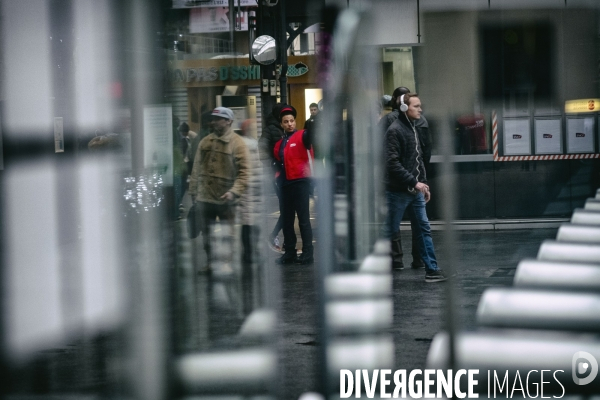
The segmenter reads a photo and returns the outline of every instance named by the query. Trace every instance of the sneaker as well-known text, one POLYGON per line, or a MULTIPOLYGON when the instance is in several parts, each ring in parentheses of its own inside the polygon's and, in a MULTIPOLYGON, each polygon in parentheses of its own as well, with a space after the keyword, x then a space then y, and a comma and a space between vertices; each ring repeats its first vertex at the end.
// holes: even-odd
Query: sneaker
POLYGON ((297 258, 296 254, 290 253, 286 253, 276 260, 276 263, 280 265, 292 264, 296 263, 297 258))
POLYGON ((441 270, 435 270, 433 271, 427 271, 425 277, 425 282, 428 283, 437 282, 441 282, 447 280, 447 278, 443 273, 441 270))
POLYGON ((414 269, 420 269, 425 268, 425 263, 419 258, 414 258, 414 260, 411 264, 411 268, 414 269))
POLYGON ((301 254, 296 260, 296 264, 306 265, 309 264, 313 264, 314 262, 314 256, 307 253, 303 253, 305 254, 301 254))
POLYGON ((404 265, 402 261, 393 261, 392 264, 392 269, 397 270, 402 270, 404 269, 404 265))
POLYGON ((274 237, 274 238, 268 240, 268 245, 271 250, 280 254, 282 254, 284 253, 280 245, 278 237, 274 237))

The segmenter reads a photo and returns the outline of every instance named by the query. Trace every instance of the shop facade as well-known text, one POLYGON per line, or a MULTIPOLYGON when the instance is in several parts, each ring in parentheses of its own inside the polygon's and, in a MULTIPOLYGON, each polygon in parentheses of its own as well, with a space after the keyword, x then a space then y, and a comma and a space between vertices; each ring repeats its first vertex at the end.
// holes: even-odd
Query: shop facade
MULTIPOLYGON (((187 99, 187 112, 190 128, 194 130, 200 128, 200 116, 203 110, 209 110, 219 105, 227 106, 233 97, 246 97, 247 106, 255 106, 255 113, 248 112, 246 116, 257 119, 258 137, 260 134, 263 111, 261 105, 261 94, 265 93, 278 99, 279 90, 278 86, 279 82, 274 76, 272 80, 261 80, 261 65, 250 65, 248 58, 221 58, 208 60, 187 60, 171 61, 168 67, 168 78, 171 88, 178 90, 184 89, 187 99)), ((290 104, 297 108, 298 112, 297 118, 300 129, 308 114, 308 106, 313 102, 318 102, 323 97, 317 83, 316 56, 312 55, 304 56, 288 56, 288 63, 290 67, 287 75, 289 99, 290 104)), ((238 101, 234 102, 237 107, 243 105, 238 101)))
MULTIPOLYGON (((596 10, 550 9, 525 11, 463 11, 422 13, 422 40, 420 46, 382 47, 381 92, 390 94, 396 86, 406 86, 420 95, 433 144, 429 181, 435 192, 449 176, 443 157, 450 156, 457 197, 458 220, 496 220, 559 219, 568 217, 574 208, 583 206, 586 198, 593 196, 600 183, 600 107, 599 72, 598 14, 596 10)), ((442 198, 434 196, 427 211, 432 219, 441 219, 442 198)))

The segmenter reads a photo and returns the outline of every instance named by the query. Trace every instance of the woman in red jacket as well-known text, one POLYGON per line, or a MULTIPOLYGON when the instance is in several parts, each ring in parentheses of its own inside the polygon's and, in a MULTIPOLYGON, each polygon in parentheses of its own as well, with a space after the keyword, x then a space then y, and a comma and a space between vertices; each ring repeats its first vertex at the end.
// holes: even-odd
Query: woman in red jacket
POLYGON ((296 117, 297 113, 294 107, 285 104, 280 110, 279 119, 284 132, 283 138, 274 145, 274 156, 279 164, 279 170, 276 175, 277 183, 281 189, 283 208, 282 212, 283 218, 284 249, 285 253, 276 261, 280 264, 313 264, 313 238, 309 212, 309 198, 311 190, 311 184, 312 168, 314 157, 312 146, 313 129, 296 131, 296 117), (299 227, 302 240, 302 255, 297 258, 296 249, 297 240, 294 228, 295 215, 298 214, 299 227))

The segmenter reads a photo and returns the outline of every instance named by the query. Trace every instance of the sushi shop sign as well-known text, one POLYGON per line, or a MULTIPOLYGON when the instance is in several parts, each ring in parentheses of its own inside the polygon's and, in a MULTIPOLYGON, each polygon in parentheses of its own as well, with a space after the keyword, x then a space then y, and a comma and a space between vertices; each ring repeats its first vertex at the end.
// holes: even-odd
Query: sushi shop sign
MULTIPOLYGON (((176 86, 191 87, 200 87, 226 85, 260 85, 261 74, 259 65, 250 65, 247 59, 238 59, 204 60, 189 60, 172 63, 167 71, 169 83, 176 86)), ((312 60, 308 60, 308 56, 300 57, 289 57, 288 62, 289 64, 287 76, 290 83, 310 83, 314 82, 311 69, 312 60)))
POLYGON ((243 66, 219 66, 178 68, 170 72, 171 76, 171 82, 177 84, 185 84, 194 86, 194 83, 211 83, 217 81, 251 81, 256 80, 257 82, 260 77, 260 66, 256 65, 243 66))

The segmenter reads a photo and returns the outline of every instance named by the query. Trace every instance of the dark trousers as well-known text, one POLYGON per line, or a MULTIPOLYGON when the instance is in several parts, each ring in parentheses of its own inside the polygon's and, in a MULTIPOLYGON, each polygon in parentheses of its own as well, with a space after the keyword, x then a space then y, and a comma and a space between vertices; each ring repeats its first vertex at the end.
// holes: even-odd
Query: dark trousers
POLYGON ((251 225, 242 225, 241 234, 241 238, 242 246, 243 250, 242 261, 247 264, 258 261, 258 249, 256 244, 258 240, 260 233, 259 226, 251 225))
POLYGON ((216 204, 204 202, 201 202, 201 207, 203 215, 204 221, 202 228, 204 246, 209 264, 213 261, 213 251, 212 244, 213 238, 211 237, 217 217, 222 225, 222 231, 228 228, 229 232, 224 234, 223 241, 227 247, 228 244, 230 255, 233 251, 232 247, 233 241, 231 236, 233 232, 233 226, 235 219, 235 206, 224 204, 216 204))
POLYGON ((297 240, 294 228, 295 216, 298 216, 300 232, 303 244, 302 250, 304 254, 312 255, 313 250, 312 239, 313 241, 312 229, 310 223, 309 202, 310 184, 307 180, 292 183, 282 186, 281 190, 282 194, 282 204, 284 244, 284 249, 286 253, 295 253, 297 240))
POLYGON ((187 174, 174 174, 174 181, 173 185, 174 185, 175 198, 173 214, 176 219, 179 215, 179 206, 182 202, 185 193, 188 188, 187 179, 187 174))
MULTIPOLYGON (((419 253, 417 232, 418 232, 417 226, 418 222, 415 217, 412 207, 407 207, 406 212, 409 217, 411 224, 412 241, 411 252, 413 259, 413 263, 419 264, 423 264, 423 261, 419 253)), ((392 251, 393 261, 396 263, 403 263, 403 254, 400 230, 392 237, 392 251)))

